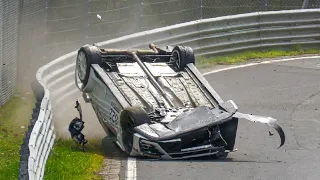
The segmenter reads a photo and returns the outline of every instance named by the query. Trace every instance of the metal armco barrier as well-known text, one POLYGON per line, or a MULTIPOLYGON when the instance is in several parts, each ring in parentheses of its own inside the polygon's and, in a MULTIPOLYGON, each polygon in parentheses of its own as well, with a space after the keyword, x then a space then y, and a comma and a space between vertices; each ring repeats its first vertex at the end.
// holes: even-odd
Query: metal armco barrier
MULTIPOLYGON (((96 44, 100 47, 107 48, 147 48, 149 43, 153 43, 157 45, 184 45, 191 46, 194 50, 197 57, 204 56, 227 55, 234 52, 239 51, 253 50, 269 48, 286 48, 290 45, 300 44, 303 47, 319 47, 320 43, 320 9, 312 9, 307 10, 294 10, 286 11, 260 12, 228 16, 194 21, 165 27, 121 37, 96 44)), ((77 52, 76 50, 51 62, 40 68, 37 73, 37 79, 45 90, 45 94, 41 104, 42 117, 40 113, 38 121, 42 123, 42 127, 48 127, 51 122, 52 114, 54 120, 59 120, 54 118, 54 113, 55 107, 61 104, 65 107, 73 108, 72 105, 77 98, 81 97, 81 94, 74 84, 74 71, 77 52), (50 108, 52 107, 52 113, 50 108), (50 104, 51 100, 52 106, 50 104)), ((29 142, 30 154, 30 158, 34 157, 38 157, 39 153, 34 148, 43 147, 50 151, 51 144, 44 140, 38 139, 48 139, 51 135, 53 128, 48 131, 35 128, 32 132, 33 136, 31 146, 29 142), (34 139, 37 139, 36 144, 34 139)), ((46 152, 40 162, 30 167, 29 176, 34 173, 35 168, 43 170, 47 156, 46 152)), ((40 153, 45 151, 40 148, 40 153)), ((40 180, 44 177, 40 175, 40 180)))
POLYGON ((20 150, 20 157, 19 180, 38 179, 43 179, 44 172, 47 159, 52 148, 55 140, 54 127, 51 122, 52 122, 51 104, 50 99, 50 94, 49 90, 43 88, 41 83, 36 82, 32 84, 32 89, 37 101, 36 102, 30 122, 26 136, 23 140, 23 143, 20 150))
POLYGON ((52 119, 51 105, 50 98, 50 94, 49 90, 45 89, 44 97, 41 103, 40 108, 38 119, 35 124, 31 133, 29 143, 29 148, 30 154, 28 162, 28 170, 30 179, 43 179, 44 172, 47 159, 50 152, 53 146, 55 137, 54 130, 54 126, 51 125, 52 119))
POLYGON ((41 101, 37 101, 33 110, 32 119, 31 117, 30 123, 28 127, 28 130, 24 139, 23 140, 23 144, 21 145, 20 152, 20 164, 18 180, 28 180, 29 178, 29 174, 28 169, 29 165, 28 165, 30 153, 29 146, 30 135, 31 135, 33 128, 38 118, 39 114, 41 101))

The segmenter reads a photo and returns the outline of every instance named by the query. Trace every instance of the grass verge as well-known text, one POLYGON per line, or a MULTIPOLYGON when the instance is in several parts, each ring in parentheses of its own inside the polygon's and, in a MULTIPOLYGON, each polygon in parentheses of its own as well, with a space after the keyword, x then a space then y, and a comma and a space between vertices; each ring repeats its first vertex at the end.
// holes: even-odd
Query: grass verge
POLYGON ((215 65, 226 65, 242 63, 246 62, 250 60, 254 60, 266 58, 272 58, 290 56, 294 56, 308 54, 318 54, 320 53, 320 49, 316 49, 302 50, 298 45, 290 50, 285 51, 283 50, 278 50, 258 51, 249 51, 231 55, 229 56, 220 56, 209 58, 204 57, 200 57, 198 61, 197 59, 196 66, 199 68, 204 68, 211 67, 215 65))
POLYGON ((11 100, 4 105, 0 107, 0 180, 18 179, 18 172, 20 159, 20 155, 19 151, 26 131, 28 127, 34 106, 35 101, 34 97, 32 93, 25 93, 19 92, 13 96, 11 100))
MULTIPOLYGON (((35 99, 32 93, 25 93, 19 92, 10 99, 6 104, 0 107, 0 180, 18 179, 18 175, 20 156, 19 152, 23 139, 25 136, 25 131, 27 130, 35 103, 35 99)), ((90 140, 86 152, 82 152, 75 144, 72 140, 57 140, 47 162, 45 175, 45 179, 64 179, 68 180, 75 179, 100 179, 102 178, 96 174, 103 168, 103 155, 101 155, 100 144, 101 143, 90 140)))
POLYGON ((67 180, 78 179, 85 180, 102 179, 97 173, 103 168, 103 160, 104 158, 101 152, 100 143, 89 139, 89 144, 86 145, 86 152, 81 151, 77 146, 73 140, 62 140, 60 139, 55 141, 54 149, 52 150, 47 162, 46 167, 44 179, 47 180, 57 180, 55 179, 67 180))

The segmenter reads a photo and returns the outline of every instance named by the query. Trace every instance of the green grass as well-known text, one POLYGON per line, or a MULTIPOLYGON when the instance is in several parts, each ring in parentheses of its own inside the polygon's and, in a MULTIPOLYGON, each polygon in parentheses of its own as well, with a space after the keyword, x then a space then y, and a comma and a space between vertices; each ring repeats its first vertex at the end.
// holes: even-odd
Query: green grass
POLYGON ((18 92, 11 100, 4 105, 0 107, 0 180, 12 180, 18 178, 18 171, 19 167, 20 155, 19 151, 24 137, 28 127, 30 118, 34 107, 35 100, 32 94, 27 94, 18 92), (21 126, 25 126, 24 130, 21 126))
POLYGON ((254 60, 266 58, 272 58, 290 56, 294 56, 308 54, 318 54, 320 53, 320 49, 316 49, 302 50, 299 46, 295 46, 290 50, 286 51, 282 50, 278 50, 258 51, 249 51, 231 55, 229 56, 220 56, 208 58, 206 57, 201 57, 197 60, 196 65, 199 68, 204 68, 211 67, 215 65, 228 65, 233 64, 244 63, 251 60, 254 60))
MULTIPOLYGON (((0 108, 0 180, 13 180, 18 178, 20 155, 19 151, 30 121, 31 116, 35 101, 34 97, 32 93, 27 94, 19 92, 8 102, 0 108), (21 126, 25 126, 24 130, 21 126)), ((96 172, 99 172, 103 166, 103 156, 101 152, 99 143, 89 139, 89 143, 87 146, 87 151, 82 153, 72 140, 57 140, 46 164, 45 179, 64 179, 68 180, 79 179, 83 180, 90 179, 101 179, 96 172)))
POLYGON ((44 180, 73 180, 82 179, 80 180, 102 179, 97 173, 102 169, 103 165, 103 156, 101 152, 99 143, 89 139, 89 144, 85 145, 87 146, 86 152, 81 151, 77 146, 73 140, 56 140, 54 148, 51 152, 46 165, 45 175, 44 180))

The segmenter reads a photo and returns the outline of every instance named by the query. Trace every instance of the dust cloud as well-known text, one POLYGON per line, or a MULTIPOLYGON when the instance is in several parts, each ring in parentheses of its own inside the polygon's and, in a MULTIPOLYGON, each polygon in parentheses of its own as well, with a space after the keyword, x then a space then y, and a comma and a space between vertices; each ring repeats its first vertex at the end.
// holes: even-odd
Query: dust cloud
MULTIPOLYGON (((78 117, 80 117, 78 111, 74 108, 76 99, 74 99, 74 101, 66 103, 62 105, 55 106, 53 110, 54 110, 53 121, 55 127, 55 131, 57 138, 66 139, 72 138, 71 137, 68 128, 69 124, 73 118, 78 117)), ((107 135, 100 124, 90 103, 85 103, 83 99, 79 97, 79 101, 81 105, 83 113, 83 121, 85 122, 85 126, 82 132, 85 136, 86 139, 90 139, 101 140, 107 135)))
MULTIPOLYGON (((140 15, 141 13, 153 13, 154 10, 158 9, 156 4, 142 6, 133 1, 129 1, 126 3, 121 3, 117 1, 108 2, 104 1, 97 1, 89 3, 89 12, 99 12, 99 14, 95 13, 86 14, 78 9, 84 9, 88 4, 84 3, 77 3, 69 1, 50 1, 47 12, 43 12, 36 15, 43 18, 43 14, 47 14, 46 19, 36 27, 42 27, 44 36, 35 43, 31 43, 30 38, 23 38, 21 47, 31 49, 30 52, 38 52, 36 53, 21 54, 22 59, 20 62, 20 81, 24 84, 35 80, 35 76, 37 69, 49 62, 63 55, 76 50, 85 44, 90 44, 100 42, 117 37, 166 25, 173 24, 171 15, 163 15, 160 17, 156 15, 145 17, 140 15), (125 21, 119 19, 119 13, 123 16, 125 21), (85 25, 90 25, 85 28, 82 27, 85 25), (146 12, 140 8, 145 8, 146 12), (112 11, 117 11, 117 13, 112 13, 112 11), (68 29, 73 31, 67 31, 68 29)), ((79 115, 77 111, 74 107, 76 98, 79 98, 82 105, 83 115, 83 119, 85 122, 85 126, 83 133, 87 139, 100 139, 105 138, 106 134, 100 124, 90 104, 85 104, 80 94, 79 96, 71 95, 58 104, 54 104, 57 97, 52 98, 53 108, 53 123, 55 127, 55 132, 58 138, 66 139, 71 138, 68 130, 68 126, 72 119, 79 115)), ((23 24, 27 27, 32 24, 38 23, 27 19, 23 20, 23 24)), ((28 34, 29 29, 25 27, 22 34, 28 34)), ((55 87, 55 90, 50 89, 52 92, 61 87, 55 87)), ((177 16, 176 21, 182 21, 177 16)), ((62 95, 68 92, 61 92, 62 95)), ((165 7, 169 5, 161 4, 165 7)))

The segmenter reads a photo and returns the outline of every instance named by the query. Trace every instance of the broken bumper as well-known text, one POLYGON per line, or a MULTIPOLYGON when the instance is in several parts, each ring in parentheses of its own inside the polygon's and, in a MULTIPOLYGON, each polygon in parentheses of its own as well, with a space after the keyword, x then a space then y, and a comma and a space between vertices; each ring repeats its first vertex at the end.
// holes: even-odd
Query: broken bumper
POLYGON ((134 145, 135 153, 138 155, 164 159, 181 159, 194 157, 207 156, 216 154, 220 154, 226 151, 233 151, 233 147, 235 141, 238 122, 238 119, 245 119, 254 122, 259 122, 267 125, 275 129, 278 133, 281 140, 279 148, 285 143, 285 135, 281 127, 277 124, 275 119, 267 117, 252 115, 236 112, 232 114, 226 111, 220 111, 209 109, 206 107, 198 107, 182 116, 176 120, 166 125, 165 128, 160 125, 150 125, 144 124, 135 129, 136 131, 134 138, 134 145))
POLYGON ((245 119, 250 121, 253 122, 257 122, 268 125, 270 127, 271 127, 277 131, 280 137, 280 146, 277 148, 279 148, 284 145, 285 141, 285 134, 282 128, 276 123, 276 119, 269 117, 261 116, 246 114, 238 112, 237 112, 232 116, 241 119, 245 119))
POLYGON ((174 139, 159 141, 155 142, 144 138, 139 135, 140 134, 135 134, 134 138, 135 140, 135 154, 147 157, 155 158, 160 159, 184 159, 197 157, 208 156, 217 154, 221 154, 226 151, 226 143, 221 139, 217 138, 215 142, 211 142, 209 137, 209 133, 207 129, 203 128, 203 129, 178 136, 174 139))

